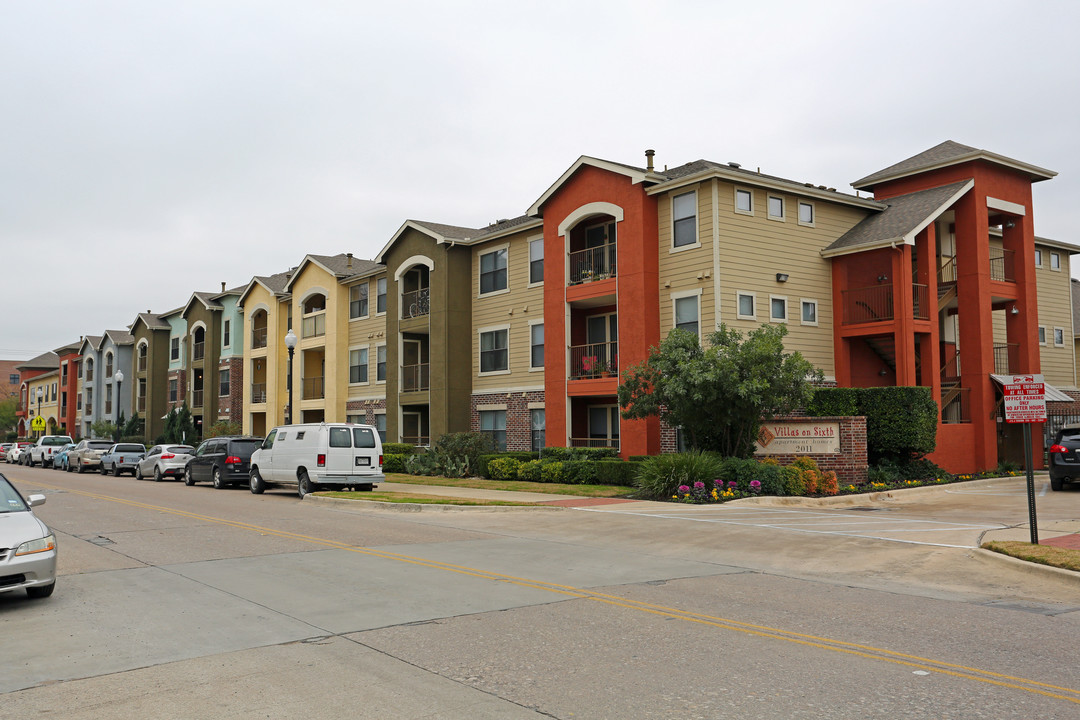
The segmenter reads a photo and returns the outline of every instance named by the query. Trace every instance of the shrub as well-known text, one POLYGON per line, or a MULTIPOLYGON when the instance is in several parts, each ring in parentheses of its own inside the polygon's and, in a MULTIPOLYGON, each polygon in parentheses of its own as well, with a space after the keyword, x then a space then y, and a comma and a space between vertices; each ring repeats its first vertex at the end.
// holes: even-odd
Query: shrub
POLYGON ((806 408, 807 415, 820 417, 825 416, 855 416, 860 415, 859 408, 859 388, 817 388, 806 408))
POLYGON ((559 447, 546 447, 541 452, 541 458, 545 459, 565 461, 570 460, 591 460, 614 459, 618 458, 618 452, 615 448, 607 447, 594 448, 580 447, 565 448, 559 447))
POLYGON ((683 453, 654 456, 643 462, 636 479, 636 485, 644 497, 655 499, 669 499, 676 494, 680 485, 692 486, 699 481, 711 487, 714 479, 720 476, 722 463, 715 455, 696 451, 691 451, 683 453))
POLYGON ((383 443, 382 446, 384 454, 410 455, 415 453, 417 449, 414 445, 407 443, 383 443))
POLYGON ((589 460, 568 460, 562 462, 563 468, 564 478, 563 482, 570 484, 594 484, 596 479, 596 462, 589 460))
POLYGON ((487 466, 487 470, 491 479, 496 480, 514 480, 518 479, 518 473, 521 463, 519 460, 509 457, 495 457, 490 460, 487 466))
MULTIPOLYGON (((242 428, 240 423, 226 420, 219 420, 207 429, 204 435, 204 439, 223 436, 238 435, 242 434, 242 428)), ((132 420, 137 422, 137 416, 133 416, 132 420)))
POLYGON ((551 461, 542 463, 541 470, 541 481, 548 483, 560 483, 564 482, 563 464, 561 461, 551 461))
POLYGON ((637 462, 641 462, 649 459, 652 456, 646 455, 634 455, 628 457, 628 461, 637 462))
POLYGON ((455 467, 459 467, 463 458, 468 460, 468 468, 478 468, 480 455, 493 453, 494 448, 490 435, 477 432, 448 433, 439 438, 432 449, 432 454, 437 458, 440 465, 445 466, 449 460, 453 460, 455 467))
POLYGON ((835 471, 827 471, 819 478, 818 488, 821 493, 825 495, 837 495, 839 492, 838 480, 835 471))
POLYGON ((492 477, 489 473, 488 464, 492 459, 501 458, 513 458, 521 462, 525 462, 531 460, 536 459, 536 453, 519 451, 517 452, 510 452, 486 454, 480 456, 477 465, 472 468, 480 477, 487 478, 492 477))
POLYGON ((757 477, 759 463, 755 460, 735 457, 729 457, 722 460, 721 469, 718 477, 724 482, 725 487, 731 482, 736 482, 738 491, 748 492, 750 487, 749 482, 757 477))
POLYGON ((777 461, 771 463, 763 461, 758 466, 755 479, 760 482, 760 493, 766 495, 774 495, 779 496, 785 494, 785 486, 783 478, 782 470, 777 461))
POLYGON ((596 469, 596 480, 597 484, 624 486, 630 487, 634 485, 634 479, 642 464, 640 461, 628 461, 602 460, 595 463, 596 469))
POLYGON ((813 416, 834 415, 862 415, 866 417, 868 458, 872 465, 885 458, 902 462, 921 457, 935 449, 938 410, 929 387, 878 387, 874 388, 818 388, 807 406, 807 413, 813 416))
POLYGON ((518 480, 525 481, 540 482, 542 479, 541 475, 542 469, 542 462, 539 460, 530 460, 521 463, 518 468, 518 480))
POLYGON ((795 466, 789 465, 781 468, 781 475, 783 483, 785 495, 798 496, 805 495, 807 491, 806 484, 802 471, 795 466))
POLYGON ((429 476, 438 474, 439 470, 439 465, 435 457, 429 453, 422 453, 408 456, 405 461, 405 468, 407 473, 415 475, 420 475, 429 476))
POLYGON ((393 453, 388 454, 384 452, 383 457, 383 473, 406 473, 406 459, 410 456, 405 454, 393 453))

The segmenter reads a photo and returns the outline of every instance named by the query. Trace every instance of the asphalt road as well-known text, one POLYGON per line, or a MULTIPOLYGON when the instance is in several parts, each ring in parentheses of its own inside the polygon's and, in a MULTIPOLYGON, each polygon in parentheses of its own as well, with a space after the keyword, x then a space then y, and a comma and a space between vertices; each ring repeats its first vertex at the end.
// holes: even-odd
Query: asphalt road
MULTIPOLYGON (((1 470, 25 493, 44 491, 49 499, 38 514, 58 532, 62 573, 52 598, 31 602, 20 592, 0 596, 0 716, 75 718, 1070 718, 1080 717, 1080 674, 1075 651, 1080 621, 1080 583, 973 551, 967 538, 995 532, 1021 532, 1027 506, 1015 510, 1010 482, 978 493, 928 495, 868 509, 816 509, 792 522, 729 508, 730 520, 716 521, 716 509, 634 503, 600 508, 406 513, 299 499, 293 494, 248 492, 2 466, 1 470), (963 542, 910 542, 896 518, 917 529, 919 521, 956 525, 963 542), (891 519, 875 531, 851 530, 865 516, 891 519)), ((1040 517, 1063 528, 1080 517, 1080 490, 1040 497, 1040 517)))

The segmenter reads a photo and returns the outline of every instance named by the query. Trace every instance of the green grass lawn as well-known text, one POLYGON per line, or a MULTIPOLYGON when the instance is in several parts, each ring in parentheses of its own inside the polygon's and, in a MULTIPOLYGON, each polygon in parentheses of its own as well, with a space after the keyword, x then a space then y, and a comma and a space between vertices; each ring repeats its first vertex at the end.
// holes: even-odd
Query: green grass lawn
POLYGON ((602 498, 617 497, 629 497, 635 492, 635 488, 619 486, 542 483, 522 481, 501 481, 478 478, 465 478, 461 479, 437 477, 417 476, 395 473, 386 473, 386 482, 434 486, 443 486, 540 493, 602 498))
POLYGON ((459 506, 535 506, 541 503, 517 502, 437 496, 425 494, 411 493, 379 492, 326 491, 317 493, 322 497, 328 497, 379 502, 406 504, 455 505, 459 506))
POLYGON ((983 548, 1027 561, 1080 572, 1080 551, 1069 549, 1043 545, 1033 545, 1027 542, 1017 541, 995 541, 982 544, 983 548))

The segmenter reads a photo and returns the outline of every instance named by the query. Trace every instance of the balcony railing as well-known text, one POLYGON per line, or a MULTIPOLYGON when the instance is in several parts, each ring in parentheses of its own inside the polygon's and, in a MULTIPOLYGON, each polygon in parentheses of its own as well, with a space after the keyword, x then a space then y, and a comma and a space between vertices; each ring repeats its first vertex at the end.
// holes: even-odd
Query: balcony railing
POLYGON ((429 315, 430 309, 430 288, 423 288, 419 290, 408 292, 402 294, 402 300, 401 315, 402 319, 407 319, 429 315))
POLYGON ((137 398, 136 405, 136 410, 139 412, 145 412, 146 408, 146 396, 141 396, 137 398))
POLYGON ((137 359, 137 371, 141 372, 145 372, 147 369, 147 356, 143 355, 139 355, 137 359))
POLYGON ((571 447, 585 447, 594 448, 611 447, 617 449, 620 447, 619 442, 619 437, 613 438, 571 438, 570 443, 571 447))
POLYGON ((970 389, 957 386, 943 386, 941 391, 942 419, 942 424, 959 424, 971 422, 970 389))
POLYGON ((204 400, 204 390, 201 389, 197 390, 192 390, 192 408, 202 408, 204 400))
POLYGON ((314 315, 304 317, 302 320, 302 338, 316 337, 325 335, 325 329, 326 315, 324 311, 314 315))
POLYGON ((846 290, 842 291, 843 303, 843 324, 855 324, 881 321, 893 319, 893 291, 891 282, 867 287, 846 290))
POLYGON ((938 280, 939 284, 944 284, 955 283, 957 278, 956 267, 956 260, 954 256, 946 256, 942 255, 940 259, 942 263, 938 271, 938 280))
POLYGON ((618 342, 604 342, 570 347, 570 379, 582 379, 618 376, 618 342))
POLYGON ((996 343, 993 347, 995 374, 1011 374, 1017 372, 1019 355, 1019 343, 996 343))
POLYGON ((94 370, 92 365, 87 367, 85 374, 85 381, 88 382, 93 381, 94 377, 94 370))
POLYGON ((110 417, 112 414, 112 401, 107 400, 104 407, 105 416, 110 417))
POLYGON ((577 284, 609 278, 616 275, 616 243, 610 243, 569 253, 570 284, 577 284))
POLYGON ((926 320, 930 318, 929 289, 927 285, 923 284, 913 284, 913 318, 926 320))
POLYGON ((200 360, 204 358, 205 352, 205 342, 195 342, 192 346, 192 354, 193 360, 200 360))
POLYGON ((267 400, 266 395, 266 383, 253 383, 251 386, 251 402, 254 404, 266 403, 267 400))
POLYGON ((321 399, 325 397, 324 376, 316 376, 303 378, 302 383, 302 399, 306 400, 315 399, 321 399))
POLYGON ((989 248, 990 262, 990 275, 992 280, 1008 282, 1015 282, 1015 251, 992 246, 989 248))
POLYGON ((416 446, 430 446, 430 436, 402 436, 402 443, 409 444, 416 446))
POLYGON ((267 346, 267 327, 254 327, 252 330, 252 349, 263 348, 267 346))
POLYGON ((422 364, 401 366, 402 392, 423 391, 429 390, 430 385, 429 378, 429 370, 430 366, 427 362, 422 364))
POLYGON ((93 414, 93 406, 91 402, 87 402, 83 410, 84 415, 88 416, 93 414))

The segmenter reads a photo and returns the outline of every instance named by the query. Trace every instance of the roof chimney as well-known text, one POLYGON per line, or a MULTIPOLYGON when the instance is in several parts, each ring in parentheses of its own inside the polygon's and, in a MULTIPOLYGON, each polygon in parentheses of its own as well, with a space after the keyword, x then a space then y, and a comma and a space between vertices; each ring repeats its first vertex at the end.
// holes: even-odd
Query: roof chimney
POLYGON ((351 252, 347 253, 347 270, 351 271, 352 269, 353 254, 351 252))
POLYGON ((221 292, 224 292, 226 288, 226 282, 222 281, 221 284, 221 292))
POLYGON ((647 171, 651 173, 654 169, 653 160, 655 154, 655 150, 651 149, 647 149, 645 152, 647 164, 647 171))

